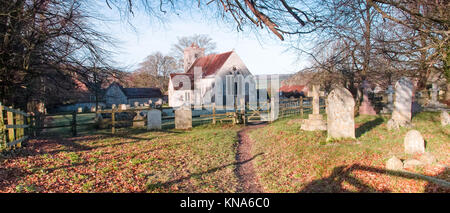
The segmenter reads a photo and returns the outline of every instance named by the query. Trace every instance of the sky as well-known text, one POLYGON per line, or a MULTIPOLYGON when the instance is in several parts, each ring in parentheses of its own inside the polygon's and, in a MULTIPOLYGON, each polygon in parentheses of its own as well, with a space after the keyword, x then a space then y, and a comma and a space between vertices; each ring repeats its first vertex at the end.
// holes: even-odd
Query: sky
POLYGON ((286 44, 281 41, 271 33, 261 30, 256 33, 247 31, 239 32, 228 25, 219 23, 215 20, 205 20, 202 16, 189 13, 171 16, 163 23, 150 19, 146 14, 136 11, 134 17, 130 18, 128 22, 120 19, 116 10, 103 6, 100 12, 103 16, 109 19, 116 19, 108 22, 96 23, 99 30, 106 32, 111 36, 118 41, 118 46, 113 49, 116 53, 114 59, 119 67, 127 67, 128 72, 137 68, 138 64, 153 52, 159 51, 168 55, 173 44, 177 42, 177 37, 190 36, 196 34, 206 34, 210 36, 216 44, 216 52, 219 53, 234 50, 242 59, 252 74, 256 75, 267 74, 291 74, 297 72, 303 67, 304 62, 297 60, 297 55, 290 51, 286 51, 286 44))

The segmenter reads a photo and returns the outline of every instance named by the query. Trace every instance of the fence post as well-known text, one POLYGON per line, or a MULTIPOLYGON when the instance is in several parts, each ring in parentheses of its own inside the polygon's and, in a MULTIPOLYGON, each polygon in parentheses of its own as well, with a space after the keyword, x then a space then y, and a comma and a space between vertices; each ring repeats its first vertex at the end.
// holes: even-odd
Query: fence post
POLYGON ((302 119, 304 114, 303 103, 303 98, 301 95, 300 100, 300 104, 299 105, 300 109, 300 113, 302 119))
MULTIPOLYGON (((21 116, 20 114, 16 113, 15 119, 16 121, 16 125, 22 125, 21 116)), ((21 139, 23 135, 22 134, 22 130, 21 128, 17 128, 16 131, 16 137, 17 139, 21 139)), ((21 143, 17 143, 16 146, 17 147, 21 148, 19 147, 21 147, 21 143)), ((18 110, 20 110, 19 108, 18 110)))
POLYGON ((32 129, 31 120, 31 115, 28 113, 27 113, 29 116, 25 118, 25 124, 29 126, 28 127, 24 133, 25 135, 31 137, 31 132, 32 134, 31 127, 32 129))
POLYGON ((77 113, 78 112, 74 111, 72 113, 72 135, 75 137, 77 134, 77 121, 76 119, 77 113))
POLYGON ((112 134, 115 134, 115 112, 114 108, 112 108, 111 113, 111 118, 112 128, 111 130, 112 134))
POLYGON ((3 106, 0 102, 0 148, 5 148, 7 147, 6 136, 6 129, 4 123, 3 110, 3 106))
POLYGON ((212 112, 213 110, 213 119, 212 123, 215 124, 216 124, 216 110, 215 103, 213 103, 212 108, 213 106, 212 112))
MULTIPOLYGON (((12 128, 8 128, 8 136, 9 142, 13 142, 15 140, 15 136, 14 129, 12 128)), ((14 125, 14 121, 13 112, 8 111, 7 114, 7 124, 10 125, 14 125)))

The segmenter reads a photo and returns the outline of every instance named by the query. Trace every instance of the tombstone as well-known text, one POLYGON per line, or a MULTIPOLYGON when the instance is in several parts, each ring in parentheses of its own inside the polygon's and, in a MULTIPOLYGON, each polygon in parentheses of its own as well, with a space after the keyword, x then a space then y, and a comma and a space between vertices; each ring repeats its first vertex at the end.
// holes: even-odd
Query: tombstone
POLYGON ((119 109, 122 110, 127 110, 127 106, 124 104, 119 104, 119 109))
POLYGON ((163 105, 163 101, 161 98, 159 99, 155 102, 155 106, 162 106, 163 105))
POLYGON ((193 128, 192 127, 192 111, 190 107, 191 106, 182 105, 179 109, 175 110, 175 128, 178 129, 184 129, 184 130, 193 128))
POLYGON ((161 129, 161 111, 159 110, 153 109, 148 111, 147 112, 147 130, 160 129, 161 129))
POLYGON ((441 113, 440 117, 441 121, 441 125, 444 126, 450 125, 450 116, 447 111, 444 111, 444 109, 441 113))
POLYGON ((439 90, 438 85, 436 83, 432 83, 431 96, 431 102, 434 103, 438 102, 438 98, 439 90))
POLYGON ((339 87, 332 90, 329 94, 327 98, 327 121, 328 139, 335 138, 355 138, 355 133, 354 110, 355 102, 351 93, 347 89, 339 87))
POLYGON ((416 130, 411 130, 409 131, 408 131, 404 139, 404 150, 406 154, 423 154, 425 151, 425 143, 423 138, 420 132, 416 130))
POLYGON ((78 107, 77 111, 78 113, 82 113, 83 112, 83 108, 82 107, 78 107))
POLYGON ((387 125, 388 129, 397 129, 403 126, 410 126, 412 113, 413 84, 407 77, 403 77, 399 80, 398 80, 395 86, 395 96, 394 107, 391 119, 388 121, 387 125))
POLYGON ((320 85, 313 85, 312 88, 312 92, 308 92, 308 96, 313 98, 312 103, 312 105, 313 113, 308 116, 308 119, 304 120, 303 121, 301 127, 302 130, 311 131, 322 130, 326 130, 327 127, 325 122, 322 118, 322 116, 320 113, 320 107, 319 103, 320 99, 320 95, 321 95, 319 91, 320 87, 320 85))
POLYGON ((382 113, 392 113, 393 109, 393 97, 394 91, 392 85, 389 85, 387 91, 386 89, 387 99, 387 103, 385 107, 383 108, 382 113))
POLYGON ((369 86, 367 81, 364 81, 363 84, 363 100, 359 108, 359 113, 363 115, 376 115, 376 112, 373 107, 368 97, 368 92, 369 86))
POLYGON ((426 105, 427 107, 436 108, 446 108, 446 104, 440 103, 438 98, 439 92, 440 91, 438 86, 437 83, 433 83, 432 85, 431 94, 431 98, 426 105))
POLYGON ((389 170, 401 170, 403 169, 403 165, 402 161, 395 156, 391 157, 386 163, 386 169, 389 170))
POLYGON ((133 119, 133 127, 141 127, 145 126, 145 123, 144 118, 145 117, 141 116, 141 112, 140 111, 136 111, 137 114, 136 115, 133 119))

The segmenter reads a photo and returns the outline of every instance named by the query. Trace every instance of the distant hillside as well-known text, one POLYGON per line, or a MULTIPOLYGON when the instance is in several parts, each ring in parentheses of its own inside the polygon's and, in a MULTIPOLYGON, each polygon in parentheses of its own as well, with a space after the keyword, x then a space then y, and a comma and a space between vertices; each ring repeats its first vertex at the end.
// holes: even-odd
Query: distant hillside
POLYGON ((281 82, 282 86, 286 86, 301 85, 308 85, 313 78, 317 75, 317 73, 311 72, 299 72, 297 73, 292 75, 287 79, 286 79, 281 82))

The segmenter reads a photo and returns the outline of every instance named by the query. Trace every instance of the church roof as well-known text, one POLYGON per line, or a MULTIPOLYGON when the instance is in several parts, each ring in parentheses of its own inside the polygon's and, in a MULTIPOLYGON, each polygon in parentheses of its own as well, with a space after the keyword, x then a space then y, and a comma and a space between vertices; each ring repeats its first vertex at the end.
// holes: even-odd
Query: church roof
POLYGON ((223 53, 219 54, 213 54, 199 58, 194 62, 186 73, 190 74, 194 74, 194 67, 202 67, 202 70, 203 76, 207 76, 215 74, 223 65, 228 59, 232 53, 233 51, 223 53))

